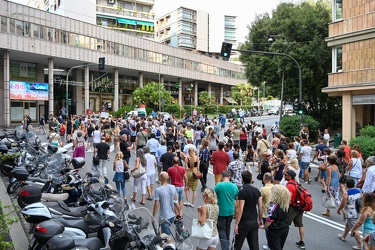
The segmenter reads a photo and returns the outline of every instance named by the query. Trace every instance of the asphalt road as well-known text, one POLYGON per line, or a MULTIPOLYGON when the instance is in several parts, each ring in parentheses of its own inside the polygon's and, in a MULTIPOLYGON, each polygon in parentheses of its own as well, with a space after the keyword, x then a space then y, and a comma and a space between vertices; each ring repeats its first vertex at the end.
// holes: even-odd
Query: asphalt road
MULTIPOLYGON (((323 196, 321 192, 321 184, 314 181, 310 184, 302 184, 311 192, 314 204, 312 211, 304 214, 305 238, 306 249, 327 249, 334 250, 351 249, 356 243, 353 238, 347 236, 347 242, 343 242, 338 239, 337 234, 343 232, 345 222, 342 216, 338 215, 333 209, 329 218, 321 216, 321 213, 326 210, 321 206, 321 200, 323 196)), ((192 219, 198 217, 197 207, 204 204, 200 190, 200 183, 197 190, 197 201, 194 208, 188 207, 184 207, 184 222, 185 228, 191 230, 191 225, 192 219)), ((287 240, 284 249, 297 249, 295 242, 299 241, 299 236, 298 229, 291 225, 287 240)), ((246 118, 246 122, 251 119, 266 125, 268 132, 274 122, 278 120, 278 116, 265 116, 261 117, 256 117, 246 118)), ((87 173, 91 171, 92 157, 92 153, 90 149, 86 154, 87 161, 84 168, 79 170, 82 177, 87 173)), ((110 159, 107 164, 109 183, 115 186, 112 180, 114 172, 112 170, 112 164, 115 154, 112 144, 110 159)), ((133 184, 133 179, 126 183, 127 198, 129 202, 132 194, 133 184)), ((266 242, 264 230, 259 229, 259 244, 261 249, 266 242)), ((211 165, 208 177, 208 186, 214 188, 214 178, 212 172, 212 167, 211 165)), ((316 176, 318 170, 316 164, 312 164, 312 170, 311 174, 312 178, 316 176)), ((134 168, 135 158, 134 150, 132 151, 130 162, 130 167, 134 168)), ((154 202, 146 200, 146 207, 152 212, 154 202)), ((137 207, 142 206, 139 202, 141 198, 140 187, 138 187, 139 192, 137 198, 137 203, 133 204, 137 207)), ((261 182, 256 179, 254 184, 258 189, 262 186, 261 182)), ((71 156, 71 143, 64 146, 71 156)), ((42 142, 46 143, 46 135, 41 135, 42 142)), ((242 249, 248 249, 246 241, 242 249)), ((196 240, 191 239, 195 247, 196 240)), ((157 183, 154 188, 159 187, 157 183)))

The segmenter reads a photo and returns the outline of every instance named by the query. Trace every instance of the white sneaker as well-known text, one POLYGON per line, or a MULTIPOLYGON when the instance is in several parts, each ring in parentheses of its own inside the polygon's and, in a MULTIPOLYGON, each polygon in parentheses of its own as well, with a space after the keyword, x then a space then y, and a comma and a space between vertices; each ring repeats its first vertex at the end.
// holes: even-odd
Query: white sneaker
POLYGON ((270 250, 270 248, 266 245, 264 245, 262 246, 264 250, 270 250))
POLYGON ((188 202, 184 202, 183 205, 188 206, 190 206, 192 204, 188 202))
POLYGON ((190 207, 194 208, 194 204, 190 204, 190 207))

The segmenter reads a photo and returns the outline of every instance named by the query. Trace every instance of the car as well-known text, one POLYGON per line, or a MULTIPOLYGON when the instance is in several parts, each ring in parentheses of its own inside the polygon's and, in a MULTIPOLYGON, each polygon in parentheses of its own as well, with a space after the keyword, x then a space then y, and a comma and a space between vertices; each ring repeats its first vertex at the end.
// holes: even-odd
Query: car
POLYGON ((163 116, 164 121, 167 121, 170 117, 171 119, 171 115, 169 113, 165 112, 159 112, 159 117, 162 117, 163 116))
POLYGON ((270 115, 278 115, 279 113, 279 107, 274 107, 270 109, 267 114, 270 115))
POLYGON ((288 104, 286 105, 285 105, 284 109, 283 107, 284 112, 283 114, 288 116, 292 116, 293 114, 293 106, 288 104))

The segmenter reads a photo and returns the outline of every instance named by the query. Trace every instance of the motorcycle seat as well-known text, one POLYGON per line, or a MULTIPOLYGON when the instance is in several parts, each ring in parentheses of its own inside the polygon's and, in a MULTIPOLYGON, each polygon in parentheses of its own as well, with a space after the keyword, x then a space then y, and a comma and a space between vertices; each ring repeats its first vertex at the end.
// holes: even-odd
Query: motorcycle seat
POLYGON ((69 219, 61 217, 57 218, 52 219, 55 220, 59 222, 66 227, 76 228, 82 230, 86 235, 90 233, 90 231, 89 227, 87 223, 84 219, 80 218, 69 219))
POLYGON ((73 165, 74 169, 82 168, 85 164, 85 158, 83 157, 75 157, 77 158, 73 158, 71 161, 72 165, 73 165))
POLYGON ((69 198, 69 194, 67 193, 58 194, 46 193, 42 193, 42 200, 51 201, 63 201, 68 199, 69 198))
POLYGON ((32 182, 37 182, 46 183, 47 181, 47 179, 39 178, 41 177, 36 176, 34 177, 30 176, 29 175, 28 180, 32 182))
POLYGON ((65 214, 63 215, 67 215, 75 217, 82 217, 86 215, 86 212, 87 208, 85 207, 68 207, 64 202, 60 201, 56 201, 54 202, 42 202, 48 207, 54 209, 59 212, 65 214))
POLYGON ((47 150, 53 154, 57 152, 58 151, 58 147, 53 145, 48 145, 47 150))
POLYGON ((101 249, 102 243, 99 238, 95 237, 91 237, 93 238, 81 239, 74 239, 75 245, 76 247, 80 246, 85 247, 92 250, 97 250, 101 249))

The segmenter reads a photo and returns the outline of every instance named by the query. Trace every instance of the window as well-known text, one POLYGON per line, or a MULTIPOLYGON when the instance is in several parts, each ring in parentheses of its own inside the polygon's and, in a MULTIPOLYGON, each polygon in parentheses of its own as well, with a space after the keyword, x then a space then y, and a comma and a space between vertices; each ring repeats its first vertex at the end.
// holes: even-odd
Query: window
POLYGON ((7 18, 5 17, 1 17, 1 31, 3 32, 7 32, 7 18))
POLYGON ((32 36, 35 38, 39 38, 39 34, 40 26, 35 24, 34 24, 32 26, 32 36))
POLYGON ((334 60, 333 65, 335 68, 334 67, 333 72, 342 72, 342 46, 339 46, 334 48, 334 53, 333 58, 334 60))
POLYGON ((23 35, 24 28, 24 24, 23 21, 16 20, 16 34, 21 35, 23 35))
POLYGON ((342 0, 334 0, 333 3, 334 4, 333 9, 333 16, 334 20, 332 21, 341 20, 342 18, 342 0))

